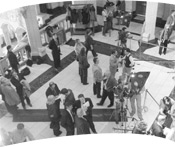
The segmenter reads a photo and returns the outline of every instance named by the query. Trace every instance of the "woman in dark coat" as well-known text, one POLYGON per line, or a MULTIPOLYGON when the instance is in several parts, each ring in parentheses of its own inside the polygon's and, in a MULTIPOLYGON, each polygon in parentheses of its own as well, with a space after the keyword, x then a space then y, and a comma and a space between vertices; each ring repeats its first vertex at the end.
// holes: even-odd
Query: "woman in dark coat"
POLYGON ((60 51, 59 42, 58 38, 56 34, 53 34, 51 41, 49 43, 49 47, 52 51, 52 55, 53 57, 55 70, 58 71, 58 68, 61 67, 60 62, 61 62, 60 59, 60 55, 61 55, 60 51))
POLYGON ((87 85, 88 83, 87 84, 87 79, 88 69, 90 66, 87 60, 86 51, 85 53, 85 48, 82 48, 80 52, 79 61, 79 72, 81 80, 81 83, 83 83, 83 85, 87 85))

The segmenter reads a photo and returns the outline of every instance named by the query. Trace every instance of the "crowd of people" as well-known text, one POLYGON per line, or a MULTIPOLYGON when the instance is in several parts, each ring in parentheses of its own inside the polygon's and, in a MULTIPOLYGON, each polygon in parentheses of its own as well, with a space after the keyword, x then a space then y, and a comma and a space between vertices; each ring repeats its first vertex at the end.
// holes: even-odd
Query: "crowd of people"
MULTIPOLYGON (((102 106, 108 96, 110 104, 109 102, 108 108, 113 107, 116 99, 122 100, 125 96, 129 98, 131 106, 130 116, 134 117, 137 109, 137 115, 139 120, 131 133, 138 134, 151 134, 155 136, 166 138, 173 140, 175 140, 175 101, 169 97, 164 97, 160 103, 160 113, 159 115, 148 132, 147 124, 143 119, 141 106, 142 100, 141 94, 144 92, 144 87, 140 87, 139 83, 131 78, 132 71, 135 64, 130 50, 126 45, 129 34, 124 26, 119 33, 119 38, 121 49, 120 53, 116 49, 112 50, 109 59, 108 71, 103 72, 100 66, 100 60, 95 50, 93 38, 91 37, 92 31, 88 28, 85 34, 85 42, 83 43, 78 39, 76 39, 74 48, 78 65, 78 71, 81 83, 85 85, 89 84, 87 80, 88 74, 88 70, 90 67, 87 56, 89 51, 91 51, 93 56, 93 64, 91 66, 93 77, 93 85, 92 87, 93 93, 100 101, 95 105, 102 106), (116 78, 116 73, 119 67, 122 67, 122 72, 121 76, 116 78), (124 90, 127 86, 127 91, 124 97, 124 90)), ((45 93, 46 97, 46 106, 50 123, 50 129, 52 129, 55 136, 60 136, 62 133, 60 125, 66 130, 66 136, 74 135, 91 134, 92 131, 95 135, 97 133, 95 125, 93 121, 93 109, 94 105, 91 99, 85 96, 81 93, 76 97, 71 89, 64 88, 60 90, 58 85, 52 81, 47 89, 45 93), (59 109, 62 102, 64 108, 63 110, 59 109)), ((19 64, 16 56, 12 51, 12 47, 7 45, 9 63, 12 69, 8 74, 8 76, 0 76, 0 93, 8 111, 10 113, 15 117, 18 115, 18 104, 21 103, 23 108, 26 109, 25 99, 30 108, 32 106, 30 99, 30 94, 31 90, 29 85, 23 75, 19 72, 18 68, 19 64)), ((3 129, 0 131, 4 137, 5 144, 20 143, 26 141, 26 137, 29 140, 34 140, 33 135, 28 130, 24 128, 24 124, 20 123, 13 132, 7 132, 3 129)), ((61 56, 60 44, 57 36, 53 31, 51 34, 51 39, 49 43, 49 47, 52 51, 54 66, 56 72, 61 67, 60 54, 61 56)), ((105 36, 107 32, 111 33, 112 25, 112 12, 106 5, 102 13, 104 24, 104 26, 102 34, 105 36)), ((166 46, 168 40, 164 38, 164 45, 166 46)), ((166 48, 163 53, 166 54, 166 48)), ((119 116, 117 114, 117 121, 119 116)), ((164 36, 166 35, 164 31, 164 36)))

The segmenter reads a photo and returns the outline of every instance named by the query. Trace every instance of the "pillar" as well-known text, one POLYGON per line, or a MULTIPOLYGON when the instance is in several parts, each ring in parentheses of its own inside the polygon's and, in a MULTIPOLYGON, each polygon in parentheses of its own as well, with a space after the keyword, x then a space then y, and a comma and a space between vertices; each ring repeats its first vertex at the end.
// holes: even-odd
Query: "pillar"
POLYGON ((23 10, 22 8, 21 12, 25 20, 27 34, 28 36, 28 40, 31 47, 32 56, 39 56, 39 50, 42 46, 41 38, 38 26, 38 23, 36 15, 37 15, 35 5, 30 5, 32 6, 23 7, 23 10))
POLYGON ((6 46, 11 45, 10 32, 9 34, 8 24, 2 24, 1 28, 3 33, 4 38, 6 45, 6 46))
POLYGON ((156 22, 157 14, 158 6, 158 2, 147 2, 146 10, 145 21, 145 26, 142 40, 148 42, 150 40, 155 39, 155 32, 156 22))

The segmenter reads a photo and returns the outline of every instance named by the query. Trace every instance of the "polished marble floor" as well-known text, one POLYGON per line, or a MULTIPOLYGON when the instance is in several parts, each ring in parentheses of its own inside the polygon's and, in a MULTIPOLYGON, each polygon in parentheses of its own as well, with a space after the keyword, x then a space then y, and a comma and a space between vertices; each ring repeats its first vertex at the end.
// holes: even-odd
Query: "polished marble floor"
MULTIPOLYGON (((155 119, 158 114, 158 110, 159 106, 157 104, 163 96, 169 95, 174 87, 175 82, 172 78, 175 74, 175 73, 168 73, 174 70, 165 67, 153 64, 149 62, 141 61, 137 61, 134 71, 136 72, 141 71, 149 71, 150 75, 145 85, 145 87, 151 94, 155 99, 156 103, 149 94, 143 93, 142 96, 142 106, 146 106, 148 109, 147 113, 143 111, 143 116, 144 120, 148 123, 148 129, 155 119), (145 103, 143 102, 145 98, 145 103)), ((32 108, 27 107, 27 109, 46 109, 46 99, 45 92, 47 88, 50 81, 54 81, 58 85, 60 89, 64 88, 68 88, 72 89, 77 99, 78 94, 83 93, 87 97, 91 98, 96 109, 101 108, 106 108, 109 103, 108 98, 102 107, 95 104, 100 101, 93 95, 92 90, 92 70, 90 66, 88 73, 88 79, 89 85, 83 86, 80 81, 78 73, 78 63, 75 61, 66 68, 54 77, 32 94, 30 98, 32 102, 33 106, 32 108)), ((49 127, 49 122, 24 122, 25 126, 30 130, 36 139, 42 139, 54 137, 52 130, 49 127)), ((39 65, 34 65, 30 68, 31 74, 25 78, 30 82, 36 78, 52 66, 45 64, 39 65)), ((115 133, 113 127, 117 127, 115 122, 95 122, 95 126, 98 133, 115 133)), ((9 113, 0 119, 0 126, 4 128, 8 131, 10 131, 15 128, 17 123, 12 121, 12 117, 9 113)), ((114 30, 111 37, 107 36, 107 37, 102 36, 101 32, 96 34, 93 38, 95 40, 114 45, 116 45, 115 38, 116 40, 117 32, 118 31, 114 30)), ((109 56, 99 54, 100 65, 103 71, 107 70, 109 66, 109 56)), ((73 51, 73 47, 66 45, 61 45, 62 58, 64 57, 73 51)), ((139 27, 141 31, 141 27, 140 24, 132 24, 130 29, 135 32, 139 34, 139 27)), ((130 44, 129 40, 128 42, 132 50, 138 50, 138 45, 137 41, 132 40, 130 44)), ((69 37, 74 39, 78 38, 82 41, 84 41, 84 36, 78 35, 72 36, 71 37, 69 31, 66 35, 68 41, 69 37)), ((146 51, 145 54, 150 54, 154 56, 158 56, 157 53, 156 47, 146 51)), ((164 59, 165 57, 169 60, 174 59, 172 54, 167 53, 167 55, 163 55, 158 57, 164 59)), ((93 64, 93 58, 91 52, 88 55, 88 60, 91 65, 93 64)), ((47 53, 51 60, 53 60, 51 54, 50 50, 47 50, 47 53)), ((62 132, 61 136, 65 136, 65 129, 61 127, 62 132)), ((121 73, 121 67, 116 75, 116 79, 121 73)), ((128 100, 128 106, 130 111, 130 103, 128 100)), ((139 36, 135 35, 134 38, 139 38, 139 36)), ((61 103, 61 109, 63 106, 61 103)), ((21 108, 20 104, 18 108, 21 108)), ((134 118, 137 118, 136 114, 134 118)), ((127 123, 127 126, 131 125, 127 123)), ((115 108, 115 106, 112 107, 115 108)))

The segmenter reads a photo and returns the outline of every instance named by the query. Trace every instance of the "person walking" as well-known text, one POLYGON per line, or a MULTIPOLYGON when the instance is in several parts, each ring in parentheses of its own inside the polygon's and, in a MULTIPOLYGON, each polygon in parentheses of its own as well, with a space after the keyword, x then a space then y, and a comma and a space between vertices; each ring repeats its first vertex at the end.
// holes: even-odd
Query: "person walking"
POLYGON ((100 106, 103 105, 107 97, 108 97, 110 101, 110 105, 109 103, 108 107, 112 107, 114 104, 114 87, 117 86, 117 82, 115 78, 112 76, 111 75, 110 71, 106 71, 103 79, 103 92, 101 101, 98 103, 96 104, 100 106))

